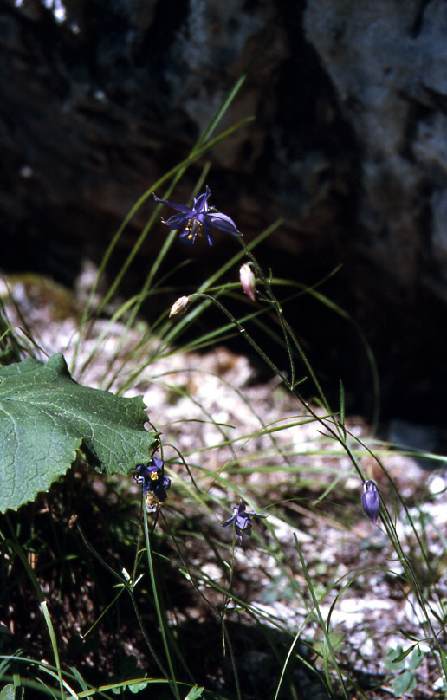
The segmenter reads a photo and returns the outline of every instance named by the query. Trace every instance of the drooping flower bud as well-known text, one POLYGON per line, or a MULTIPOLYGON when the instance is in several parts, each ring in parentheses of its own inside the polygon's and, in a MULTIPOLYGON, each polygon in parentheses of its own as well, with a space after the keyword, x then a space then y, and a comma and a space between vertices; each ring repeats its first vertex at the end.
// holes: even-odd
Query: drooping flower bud
POLYGON ((179 315, 185 311, 189 303, 190 297, 188 296, 182 296, 176 300, 172 306, 170 311, 169 318, 179 315))
POLYGON ((371 521, 375 524, 378 518, 380 507, 380 496, 379 491, 374 481, 368 479, 363 485, 362 490, 361 501, 364 511, 371 521))
POLYGON ((256 301, 256 278, 250 263, 244 263, 241 267, 239 272, 241 285, 244 293, 246 295, 254 302, 256 301))

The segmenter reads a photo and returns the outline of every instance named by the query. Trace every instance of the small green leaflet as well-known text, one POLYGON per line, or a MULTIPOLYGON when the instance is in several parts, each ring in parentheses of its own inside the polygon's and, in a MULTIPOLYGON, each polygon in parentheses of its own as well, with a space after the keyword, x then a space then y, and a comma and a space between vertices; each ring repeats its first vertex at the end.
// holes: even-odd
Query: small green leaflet
POLYGON ((157 441, 157 433, 145 431, 144 424, 147 418, 142 398, 122 398, 106 392, 79 385, 71 378, 64 357, 57 353, 45 363, 30 359, 0 368, 0 512, 16 508, 35 499, 39 492, 46 491, 55 480, 64 475, 75 460, 77 450, 82 447, 94 460, 95 466, 107 474, 119 473, 126 474, 138 463, 148 461, 157 441))
POLYGON ((112 688, 112 692, 119 695, 123 693, 121 692, 128 689, 132 694, 137 694, 146 688, 148 684, 147 682, 143 682, 139 683, 132 683, 120 685, 117 685, 117 687, 112 688))
POLYGON ((190 690, 185 698, 185 700, 201 700, 199 699, 203 697, 204 687, 199 687, 195 684, 190 690))
POLYGON ((407 693, 412 692, 415 688, 417 684, 417 679, 415 674, 411 670, 406 670, 395 678, 392 683, 392 690, 395 696, 400 698, 407 693))
POLYGON ((15 700, 16 694, 15 690, 15 686, 12 684, 8 684, 3 687, 0 691, 0 700, 15 700))

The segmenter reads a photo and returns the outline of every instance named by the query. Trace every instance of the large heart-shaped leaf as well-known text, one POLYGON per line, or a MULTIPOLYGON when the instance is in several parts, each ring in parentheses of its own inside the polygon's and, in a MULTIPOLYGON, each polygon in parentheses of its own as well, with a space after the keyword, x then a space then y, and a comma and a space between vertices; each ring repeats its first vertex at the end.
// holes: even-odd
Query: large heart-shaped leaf
POLYGON ((127 399, 102 391, 79 385, 71 378, 62 355, 54 355, 46 364, 30 359, 0 368, 0 512, 10 509, 16 509, 26 502, 34 500, 38 493, 44 491, 71 466, 81 445, 94 459, 96 466, 107 473, 127 473, 136 463, 148 461, 157 440, 157 433, 143 430, 147 418, 142 398, 127 399))

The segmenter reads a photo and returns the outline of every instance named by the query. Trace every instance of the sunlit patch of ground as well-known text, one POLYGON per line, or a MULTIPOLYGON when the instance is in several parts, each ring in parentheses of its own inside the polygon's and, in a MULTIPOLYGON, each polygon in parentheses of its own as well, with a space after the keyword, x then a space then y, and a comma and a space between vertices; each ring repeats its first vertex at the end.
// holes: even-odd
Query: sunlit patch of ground
MULTIPOLYGON (((175 531, 180 551, 171 553, 171 562, 181 568, 188 564, 194 589, 190 599, 176 607, 173 624, 186 627, 190 621, 210 622, 209 605, 221 611, 229 581, 225 561, 231 558, 231 533, 219 526, 241 496, 269 518, 259 522, 252 537, 235 550, 232 589, 268 625, 311 641, 317 654, 324 642, 297 549, 301 550, 314 586, 323 619, 330 620, 330 638, 341 668, 366 690, 368 699, 390 697, 392 683, 409 668, 415 678, 409 697, 433 698, 440 673, 424 642, 423 616, 384 531, 366 518, 360 507, 360 483, 349 460, 318 422, 313 421, 300 403, 281 388, 277 379, 259 385, 248 358, 219 347, 203 353, 173 352, 148 364, 125 391, 127 395, 143 394, 150 420, 162 434, 163 442, 177 446, 204 493, 213 494, 211 505, 195 498, 190 476, 172 448, 166 447, 173 487, 159 528, 175 531), (421 660, 416 668, 394 666, 389 663, 389 654, 400 647, 406 649, 420 639, 421 660)), ((375 480, 396 521, 400 542, 411 559, 424 589, 435 631, 444 639, 444 601, 447 597, 447 578, 445 572, 446 484, 442 473, 422 471, 411 457, 387 451, 384 446, 374 442, 362 418, 350 417, 346 422, 366 476, 375 480), (416 530, 428 554, 425 563, 415 533, 394 499, 388 481, 373 458, 355 440, 355 436, 373 446, 408 505, 416 530)), ((148 328, 142 322, 131 332, 122 324, 99 320, 92 325, 76 359, 75 377, 90 386, 120 388, 157 346, 157 340, 151 337, 138 347, 148 328)), ((35 278, 24 280, 10 279, 12 292, 43 355, 62 351, 69 363, 73 361, 82 305, 78 299, 61 296, 61 290, 35 278)), ((232 602, 226 611, 226 618, 234 622, 251 620, 247 611, 235 610, 232 602)), ((9 302, 6 309, 13 326, 23 327, 19 311, 9 302)), ((138 503, 138 487, 128 480, 128 489, 138 503)), ((314 652, 311 660, 320 664, 314 652)), ((321 417, 325 411, 315 408, 321 417)))

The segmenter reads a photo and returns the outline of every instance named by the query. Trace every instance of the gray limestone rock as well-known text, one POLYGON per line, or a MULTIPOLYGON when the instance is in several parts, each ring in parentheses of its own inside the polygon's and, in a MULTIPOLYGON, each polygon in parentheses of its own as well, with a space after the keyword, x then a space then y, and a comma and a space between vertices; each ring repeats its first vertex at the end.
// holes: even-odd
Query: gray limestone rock
POLYGON ((360 170, 360 194, 357 219, 357 244, 364 254, 399 287, 412 293, 421 284, 426 284, 447 300, 445 262, 444 199, 447 158, 446 120, 447 94, 447 4, 441 0, 398 2, 379 0, 360 2, 353 1, 311 0, 305 14, 305 30, 334 86, 338 106, 356 134, 360 170))

